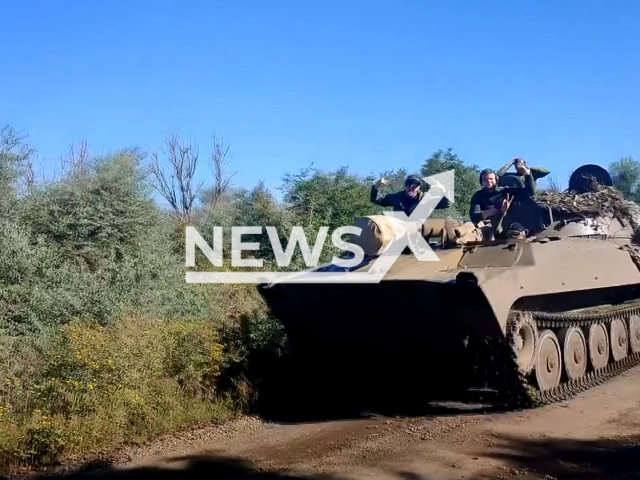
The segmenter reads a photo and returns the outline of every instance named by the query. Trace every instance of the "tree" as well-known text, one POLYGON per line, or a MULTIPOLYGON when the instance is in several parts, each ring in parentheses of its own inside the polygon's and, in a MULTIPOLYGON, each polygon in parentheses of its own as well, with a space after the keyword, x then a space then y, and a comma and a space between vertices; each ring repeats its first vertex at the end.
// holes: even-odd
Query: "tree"
POLYGON ((347 167, 342 167, 334 172, 321 172, 312 166, 295 175, 289 174, 285 176, 283 188, 284 192, 284 199, 299 225, 317 230, 320 226, 328 226, 331 231, 339 227, 352 225, 357 218, 375 213, 377 209, 375 205, 370 202, 370 181, 364 180, 353 174, 348 173, 347 167))
POLYGON ((207 191, 206 200, 209 207, 215 211, 218 204, 223 197, 228 191, 231 184, 231 180, 237 171, 231 172, 227 170, 228 164, 227 154, 230 146, 224 145, 222 140, 218 141, 214 135, 212 139, 211 167, 214 178, 213 186, 207 191))
MULTIPOLYGON (((349 173, 347 167, 342 167, 332 172, 323 172, 316 169, 312 166, 306 169, 302 169, 299 174, 290 174, 285 176, 283 187, 285 206, 290 214, 293 225, 302 226, 310 245, 315 243, 321 227, 328 227, 328 240, 325 240, 325 247, 320 258, 321 263, 329 260, 335 254, 341 254, 331 242, 330 237, 334 230, 340 227, 353 225, 357 218, 373 214, 381 209, 370 201, 370 191, 373 178, 361 178, 354 174, 349 173)), ((342 237, 347 240, 348 236, 342 237)))
POLYGON ((78 176, 78 169, 72 164, 62 179, 35 189, 26 207, 25 222, 31 223, 34 236, 41 235, 51 240, 61 254, 71 259, 82 258, 92 267, 96 267, 101 260, 110 261, 136 249, 139 242, 158 219, 154 203, 149 194, 150 189, 147 182, 146 173, 141 167, 143 154, 136 150, 124 150, 102 157, 83 160, 83 173, 78 176))
POLYGON ((194 188, 193 181, 199 158, 198 148, 192 143, 180 143, 177 134, 173 133, 165 139, 166 149, 161 149, 169 161, 170 173, 166 173, 160 165, 157 152, 152 154, 153 162, 151 170, 155 177, 155 187, 170 205, 174 212, 177 219, 182 223, 191 223, 193 206, 194 202, 203 182, 194 188))
POLYGON ((452 169, 454 170, 455 178, 454 184, 455 188, 454 197, 455 203, 451 208, 441 211, 434 211, 431 217, 453 216, 467 218, 472 195, 480 188, 479 180, 480 170, 477 165, 466 165, 450 148, 445 151, 441 149, 436 151, 428 158, 424 162, 421 169, 422 176, 429 176, 445 172, 452 169))
MULTIPOLYGON (((275 259, 268 235, 265 227, 275 227, 280 240, 286 240, 290 229, 287 219, 287 213, 277 201, 273 194, 261 180, 257 185, 250 190, 241 189, 235 194, 233 224, 239 226, 262 227, 262 234, 247 234, 242 237, 242 242, 256 242, 261 245, 257 252, 249 252, 245 255, 264 259, 269 261, 275 259)), ((226 235, 230 239, 231 231, 226 235)))
POLYGON ((235 207, 235 214, 234 224, 241 226, 279 226, 283 223, 286 213, 263 181, 259 181, 257 185, 250 190, 239 190, 236 194, 234 205, 235 207))
POLYGON ((22 180, 27 193, 31 190, 33 184, 31 180, 33 169, 31 161, 35 150, 27 142, 27 136, 20 133, 10 126, 6 125, 0 129, 0 220, 16 220, 22 207, 19 202, 21 191, 20 184, 22 180))
POLYGON ((68 157, 61 157, 60 159, 62 175, 68 178, 79 178, 90 173, 90 159, 88 141, 84 138, 80 143, 77 152, 75 145, 71 144, 69 149, 69 153, 68 157))
POLYGON ((623 193, 627 199, 638 202, 640 199, 640 163, 632 157, 624 157, 610 164, 609 168, 613 181, 614 187, 623 193))
POLYGON ((191 216, 195 223, 202 225, 216 225, 229 227, 234 219, 235 201, 237 197, 237 193, 232 187, 231 181, 237 172, 228 170, 229 162, 227 155, 230 148, 214 136, 212 138, 212 147, 210 161, 210 165, 213 175, 213 183, 210 187, 203 189, 200 197, 202 208, 191 216))
MULTIPOLYGON (((157 152, 152 155, 153 159, 151 170, 155 178, 154 185, 163 198, 169 203, 174 212, 175 216, 182 225, 192 223, 196 199, 199 198, 204 181, 200 182, 194 187, 194 177, 199 161, 199 151, 198 146, 191 142, 180 142, 177 134, 171 133, 165 140, 166 149, 161 149, 169 162, 169 170, 168 174, 160 165, 157 152)), ((215 209, 217 204, 230 187, 231 178, 237 173, 227 171, 228 162, 227 157, 229 147, 213 135, 212 140, 212 146, 210 164, 214 178, 213 186, 206 192, 204 196, 211 209, 215 209)))

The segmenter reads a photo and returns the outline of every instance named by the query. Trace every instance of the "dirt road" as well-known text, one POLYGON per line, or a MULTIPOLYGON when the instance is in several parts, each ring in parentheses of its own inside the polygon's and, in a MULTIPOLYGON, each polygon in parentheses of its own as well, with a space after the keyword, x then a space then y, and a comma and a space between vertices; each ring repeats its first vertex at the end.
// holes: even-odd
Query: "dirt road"
POLYGON ((119 464, 100 474, 116 478, 148 476, 163 477, 187 475, 191 478, 276 478, 428 479, 541 478, 640 478, 640 366, 568 402, 529 411, 486 414, 458 412, 413 418, 395 418, 375 417, 293 425, 271 424, 252 418, 245 418, 222 428, 207 428, 156 441, 150 445, 122 452, 119 464))

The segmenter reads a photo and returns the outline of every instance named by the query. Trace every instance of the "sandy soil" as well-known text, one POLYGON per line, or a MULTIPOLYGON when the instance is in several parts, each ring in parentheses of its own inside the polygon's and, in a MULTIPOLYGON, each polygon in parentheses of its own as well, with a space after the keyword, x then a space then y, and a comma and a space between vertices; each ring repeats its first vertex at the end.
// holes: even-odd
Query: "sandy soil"
POLYGON ((118 452, 114 465, 92 475, 120 478, 134 476, 209 478, 275 478, 430 479, 479 479, 628 478, 640 478, 640 366, 565 403, 527 411, 485 414, 460 412, 409 418, 389 418, 377 416, 339 421, 282 425, 246 417, 223 427, 209 427, 159 439, 151 444, 118 452))

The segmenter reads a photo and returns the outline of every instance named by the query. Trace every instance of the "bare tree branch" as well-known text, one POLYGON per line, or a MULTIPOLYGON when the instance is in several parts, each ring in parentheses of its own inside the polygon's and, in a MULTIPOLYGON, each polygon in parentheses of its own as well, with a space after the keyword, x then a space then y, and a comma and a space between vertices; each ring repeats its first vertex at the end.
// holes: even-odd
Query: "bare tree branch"
POLYGON ((558 182, 555 176, 551 176, 548 180, 548 191, 554 193, 559 193, 561 190, 558 182))
POLYGON ((86 173, 89 167, 89 152, 87 139, 83 139, 80 143, 77 152, 74 144, 70 144, 68 157, 60 157, 61 169, 61 175, 63 176, 66 174, 74 178, 79 177, 86 173))
POLYGON ((33 194, 33 190, 36 182, 36 175, 34 165, 32 159, 28 159, 26 165, 24 178, 26 194, 30 196, 33 194))
POLYGON ((165 141, 166 149, 161 150, 168 159, 170 174, 166 173, 160 165, 157 154, 153 154, 153 162, 151 170, 155 177, 154 186, 171 206, 177 218, 182 221, 187 223, 191 221, 193 213, 193 204, 203 184, 201 181, 194 189, 193 181, 199 158, 198 148, 190 142, 181 144, 176 133, 171 133, 165 141))
POLYGON ((226 170, 229 162, 227 156, 229 149, 229 145, 225 146, 222 139, 218 140, 214 134, 212 137, 212 148, 210 162, 212 171, 214 178, 214 184, 210 194, 211 207, 215 209, 217 204, 221 198, 228 190, 231 184, 231 180, 237 173, 237 171, 230 172, 226 170))

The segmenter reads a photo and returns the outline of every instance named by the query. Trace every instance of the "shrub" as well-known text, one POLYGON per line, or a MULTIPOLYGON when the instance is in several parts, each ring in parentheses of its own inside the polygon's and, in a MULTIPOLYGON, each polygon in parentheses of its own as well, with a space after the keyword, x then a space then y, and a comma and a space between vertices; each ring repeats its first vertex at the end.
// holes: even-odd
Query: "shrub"
POLYGON ((34 234, 44 236, 54 243, 58 250, 71 260, 82 260, 94 268, 101 261, 118 260, 137 245, 159 219, 159 211, 149 194, 150 190, 145 181, 145 171, 140 167, 141 155, 135 151, 122 151, 108 156, 95 159, 79 174, 69 174, 60 181, 34 189, 25 208, 25 214, 34 234))
POLYGON ((108 326, 101 326, 86 320, 75 320, 56 330, 38 336, 10 340, 6 338, 0 359, 0 463, 5 469, 22 465, 34 466, 53 463, 64 456, 90 452, 95 449, 123 442, 134 442, 204 421, 218 421, 232 414, 232 402, 216 388, 224 363, 223 347, 217 327, 209 321, 179 320, 161 322, 142 317, 125 317, 108 326))

